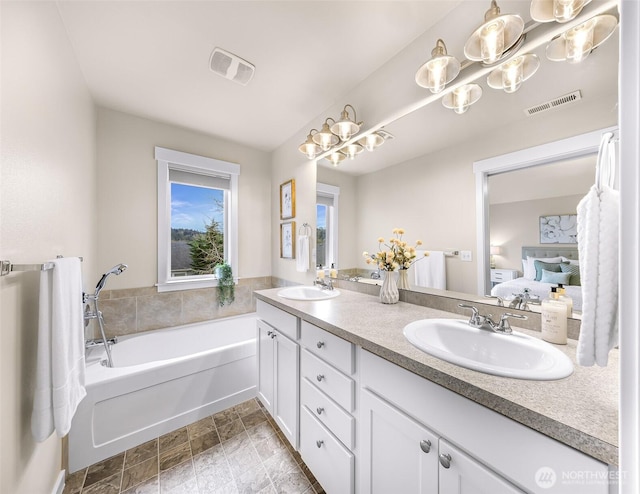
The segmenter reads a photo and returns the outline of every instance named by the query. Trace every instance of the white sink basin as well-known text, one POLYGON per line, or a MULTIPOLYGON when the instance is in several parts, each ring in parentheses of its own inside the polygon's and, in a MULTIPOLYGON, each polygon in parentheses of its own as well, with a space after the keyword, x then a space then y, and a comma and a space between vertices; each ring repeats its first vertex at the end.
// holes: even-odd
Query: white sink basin
POLYGON ((404 334, 410 343, 426 353, 457 365, 489 374, 522 379, 537 380, 552 380, 564 378, 572 374, 574 365, 565 354, 550 344, 543 341, 515 331, 509 335, 500 334, 485 330, 471 327, 466 320, 442 319, 425 319, 412 322, 404 327, 404 334))
POLYGON ((329 299, 334 298, 340 295, 340 291, 336 289, 330 290, 322 289, 316 286, 293 286, 291 287, 283 288, 278 292, 278 296, 285 298, 294 300, 313 301, 329 299))

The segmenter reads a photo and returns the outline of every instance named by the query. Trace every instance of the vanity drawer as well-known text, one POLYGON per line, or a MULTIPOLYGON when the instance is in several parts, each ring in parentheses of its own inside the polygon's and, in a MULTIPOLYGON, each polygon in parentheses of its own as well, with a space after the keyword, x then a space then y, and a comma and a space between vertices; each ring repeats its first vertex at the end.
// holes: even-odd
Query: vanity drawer
POLYGON ((354 455, 341 444, 311 413, 304 405, 301 409, 301 421, 300 452, 304 461, 327 493, 350 494, 354 492, 354 455))
POLYGON ((302 379, 301 394, 301 404, 307 407, 316 418, 321 422, 345 445, 350 449, 354 449, 354 441, 355 419, 319 390, 308 379, 302 379))
POLYGON ((298 331, 298 318, 292 315, 263 301, 259 300, 258 299, 256 307, 259 318, 266 322, 294 341, 298 340, 299 336, 298 331))
POLYGON ((320 328, 305 321, 302 321, 301 336, 302 345, 310 351, 349 375, 354 373, 354 360, 355 346, 351 343, 320 328))
POLYGON ((301 357, 301 378, 306 378, 346 410, 351 413, 354 409, 355 393, 355 385, 354 381, 312 354, 308 350, 303 350, 301 357))

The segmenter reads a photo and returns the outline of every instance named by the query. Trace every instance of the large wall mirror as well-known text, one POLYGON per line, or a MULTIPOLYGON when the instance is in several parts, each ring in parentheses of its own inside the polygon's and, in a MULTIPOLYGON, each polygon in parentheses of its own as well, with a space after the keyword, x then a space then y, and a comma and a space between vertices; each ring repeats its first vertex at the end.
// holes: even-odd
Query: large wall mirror
MULTIPOLYGON (((512 94, 489 88, 484 77, 476 81, 483 89, 482 99, 461 116, 447 109, 437 100, 386 125, 383 130, 394 136, 372 152, 365 151, 352 160, 346 159, 335 168, 325 159, 317 161, 317 182, 340 187, 339 270, 348 274, 357 271, 365 275, 370 267, 365 264, 362 251, 376 251, 378 236, 388 240, 394 228, 404 228, 408 243, 420 239, 425 250, 446 252, 446 289, 473 300, 490 291, 490 234, 478 229, 477 212, 484 205, 476 200, 476 180, 473 163, 549 144, 551 148, 566 139, 617 125, 618 85, 618 31, 608 41, 596 49, 580 65, 546 60, 544 44, 533 51, 542 62, 537 73, 512 94), (578 91, 579 98, 546 111, 530 113, 527 109, 578 91)), ((525 175, 494 177, 496 192, 501 179, 507 180, 511 196, 532 201, 552 202, 562 196, 581 196, 586 183, 593 180, 595 165, 584 160, 578 164, 561 159, 556 165, 548 165, 547 176, 537 188, 540 193, 537 198, 530 194, 533 177, 525 175), (584 171, 584 177, 576 177, 566 192, 541 190, 566 179, 567 173, 577 171, 578 166, 584 171)), ((498 267, 517 269, 519 252, 514 246, 521 241, 514 238, 508 240, 496 239, 508 254, 496 259, 498 267)), ((516 204, 508 207, 505 194, 501 199, 493 199, 495 217, 509 209, 513 218, 518 216, 516 204)), ((544 246, 533 241, 538 235, 537 223, 533 232, 520 230, 523 245, 544 246)), ((464 41, 447 40, 448 52, 461 60, 464 41)), ((528 2, 512 2, 508 8, 528 20, 528 2)), ((548 210, 571 214, 570 206, 565 203, 548 210)), ((411 290, 432 291, 416 284, 410 271, 411 290)), ((409 68, 405 77, 414 77, 415 68, 409 68)))

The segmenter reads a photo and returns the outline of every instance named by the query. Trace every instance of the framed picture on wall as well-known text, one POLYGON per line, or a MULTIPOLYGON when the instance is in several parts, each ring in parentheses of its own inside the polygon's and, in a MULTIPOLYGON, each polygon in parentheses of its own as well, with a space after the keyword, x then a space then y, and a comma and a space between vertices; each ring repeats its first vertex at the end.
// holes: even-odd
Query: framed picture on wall
POLYGON ((295 217, 295 179, 290 180, 280 185, 280 219, 290 219, 295 217))
POLYGON ((566 215, 557 215, 541 216, 539 224, 540 226, 540 244, 577 244, 577 214, 568 214, 566 215))
POLYGON ((295 259, 295 241, 294 237, 295 233, 295 221, 291 222, 281 223, 280 242, 280 257, 287 259, 295 259))

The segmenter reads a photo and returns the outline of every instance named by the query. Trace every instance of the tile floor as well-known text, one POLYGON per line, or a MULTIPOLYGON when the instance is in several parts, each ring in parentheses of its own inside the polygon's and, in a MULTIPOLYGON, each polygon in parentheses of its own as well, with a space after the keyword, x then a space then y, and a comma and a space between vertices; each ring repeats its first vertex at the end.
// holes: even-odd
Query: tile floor
POLYGON ((91 466, 67 477, 64 494, 211 494, 276 493, 325 494, 322 488, 257 399, 253 399, 172 432, 91 466))

